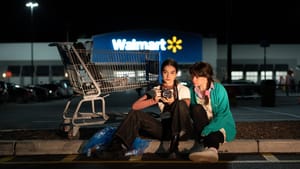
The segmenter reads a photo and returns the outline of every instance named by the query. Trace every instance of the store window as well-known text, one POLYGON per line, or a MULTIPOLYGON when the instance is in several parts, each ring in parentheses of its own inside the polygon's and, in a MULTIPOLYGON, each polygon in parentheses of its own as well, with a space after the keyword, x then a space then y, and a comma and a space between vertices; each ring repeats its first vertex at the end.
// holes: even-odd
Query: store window
POLYGON ((273 72, 271 71, 261 71, 260 74, 261 80, 272 80, 273 78, 273 72))
POLYGON ((260 64, 260 80, 272 80, 273 78, 273 66, 275 65, 269 64, 265 64, 267 65, 262 64, 261 66, 260 64))
POLYGON ((245 67, 245 79, 253 82, 256 83, 258 82, 258 75, 259 65, 255 64, 246 64, 245 67))
POLYGON ((238 80, 243 79, 243 71, 233 71, 232 70, 231 75, 232 80, 238 80))
POLYGON ((275 77, 277 84, 279 84, 284 85, 285 83, 285 78, 287 73, 288 67, 288 65, 286 64, 276 64, 275 67, 275 77))
POLYGON ((32 76, 32 71, 33 73, 32 66, 23 66, 22 69, 22 76, 32 76))
POLYGON ((64 76, 65 74, 64 68, 65 67, 61 66, 56 65, 58 66, 51 66, 52 75, 55 76, 64 76))
POLYGON ((258 81, 258 72, 256 71, 247 71, 246 74, 246 80, 253 81, 255 83, 259 82, 258 81))
POLYGON ((20 74, 21 67, 20 66, 10 65, 9 65, 7 69, 8 72, 9 70, 12 74, 12 76, 19 76, 20 74))
POLYGON ((275 76, 277 84, 284 85, 285 83, 285 79, 287 72, 288 71, 276 71, 275 74, 275 76))
POLYGON ((49 66, 37 66, 37 70, 36 75, 39 76, 49 76, 49 66))

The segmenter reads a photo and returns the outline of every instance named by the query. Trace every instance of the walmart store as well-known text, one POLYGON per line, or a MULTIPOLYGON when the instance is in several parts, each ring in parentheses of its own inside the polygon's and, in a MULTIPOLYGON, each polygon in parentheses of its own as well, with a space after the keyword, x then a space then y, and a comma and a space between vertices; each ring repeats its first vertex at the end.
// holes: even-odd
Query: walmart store
MULTIPOLYGON (((227 76, 227 62, 228 46, 225 44, 218 44, 216 38, 203 37, 199 34, 185 32, 149 30, 131 30, 133 31, 114 32, 103 34, 95 35, 89 39, 79 39, 77 40, 91 46, 93 51, 102 50, 121 50, 125 51, 140 50, 145 50, 156 51, 160 53, 160 59, 173 58, 180 64, 180 70, 178 79, 188 79, 188 69, 189 65, 197 61, 205 61, 211 63, 215 70, 216 77, 221 80, 227 76)), ((61 61, 59 53, 55 47, 49 47, 50 42, 36 43, 34 45, 33 55, 31 55, 30 43, 0 43, 0 64, 1 80, 12 82, 25 85, 33 83, 36 84, 54 82, 65 78, 64 68, 61 61), (31 71, 34 66, 34 72, 31 71)), ((232 70, 231 75, 232 79, 244 79, 251 80, 258 83, 265 78, 278 80, 280 76, 285 75, 288 69, 293 69, 295 73, 295 78, 298 82, 300 72, 298 73, 300 62, 300 45, 296 44, 272 44, 267 48, 263 48, 258 44, 232 44, 232 70), (266 65, 264 62, 264 54, 266 54, 266 65)), ((96 57, 92 56, 92 61, 96 61, 96 57)))

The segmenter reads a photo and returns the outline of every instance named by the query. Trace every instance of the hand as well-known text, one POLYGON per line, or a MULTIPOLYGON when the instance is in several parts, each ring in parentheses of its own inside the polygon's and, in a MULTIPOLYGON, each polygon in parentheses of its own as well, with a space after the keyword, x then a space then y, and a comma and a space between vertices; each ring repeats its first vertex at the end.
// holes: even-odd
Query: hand
POLYGON ((153 89, 154 95, 153 100, 154 98, 155 102, 159 102, 160 101, 162 97, 161 96, 161 90, 159 89, 153 89))
POLYGON ((161 99, 161 101, 170 105, 171 104, 175 101, 174 95, 173 94, 171 98, 161 97, 160 101, 161 99))

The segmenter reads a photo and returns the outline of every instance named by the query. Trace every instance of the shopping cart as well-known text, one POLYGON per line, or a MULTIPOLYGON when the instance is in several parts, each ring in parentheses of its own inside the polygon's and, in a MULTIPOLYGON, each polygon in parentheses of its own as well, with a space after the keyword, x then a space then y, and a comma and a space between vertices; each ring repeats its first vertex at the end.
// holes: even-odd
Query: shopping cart
POLYGON ((154 83, 157 83, 159 75, 159 52, 143 51, 119 51, 95 50, 88 49, 81 43, 60 42, 62 43, 53 43, 48 46, 56 46, 60 55, 69 80, 75 94, 69 98, 64 109, 63 116, 63 122, 61 125, 61 129, 68 134, 68 139, 78 139, 80 135, 79 131, 80 127, 85 126, 103 125, 109 118, 106 108, 105 98, 112 92, 120 92, 131 89, 136 89, 149 86, 154 83), (87 102, 90 102, 91 107, 89 111, 83 111, 82 105, 87 102), (71 103, 77 100, 77 102, 75 110, 71 110, 71 103), (95 106, 98 101, 101 106, 95 106), (101 110, 97 111, 96 112, 96 108, 101 110))

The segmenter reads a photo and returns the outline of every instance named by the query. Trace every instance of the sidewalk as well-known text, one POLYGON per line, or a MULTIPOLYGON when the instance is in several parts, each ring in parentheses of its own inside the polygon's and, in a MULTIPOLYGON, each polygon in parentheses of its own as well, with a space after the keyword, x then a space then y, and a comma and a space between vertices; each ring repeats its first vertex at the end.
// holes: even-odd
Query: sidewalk
MULTIPOLYGON (((16 141, 10 140, 0 140, 0 156, 27 155, 46 155, 63 154, 78 154, 81 147, 87 140, 20 140, 16 141)), ((229 143, 226 143, 220 147, 219 152, 222 153, 300 153, 300 139, 264 139, 260 140, 248 139, 239 139, 229 143)), ((160 142, 154 139, 146 149, 144 153, 150 153, 163 152, 165 151, 160 149, 160 142)), ((187 141, 181 141, 179 147, 179 151, 183 152, 188 151, 192 148, 194 144, 194 140, 189 140, 187 141)), ((170 142, 165 142, 167 146, 170 142)))
MULTIPOLYGON (((300 126, 300 121, 272 121, 270 122, 237 122, 237 134, 236 139, 232 142, 226 143, 221 146, 219 150, 220 153, 300 153, 300 134, 299 130, 300 126)), ((25 130, 5 132, 3 131, 0 132, 0 156, 23 155, 40 155, 63 154, 79 154, 81 146, 82 146, 100 129, 96 128, 84 128, 80 130, 80 138, 77 140, 69 140, 66 135, 58 134, 59 129, 53 130, 25 130)), ((163 146, 160 145, 160 141, 156 140, 152 140, 149 146, 146 148, 145 153, 152 153, 163 152, 167 150, 169 143, 165 140, 163 146)), ((189 140, 185 141, 180 141, 179 150, 185 152, 190 150, 194 145, 194 140, 189 140)))

